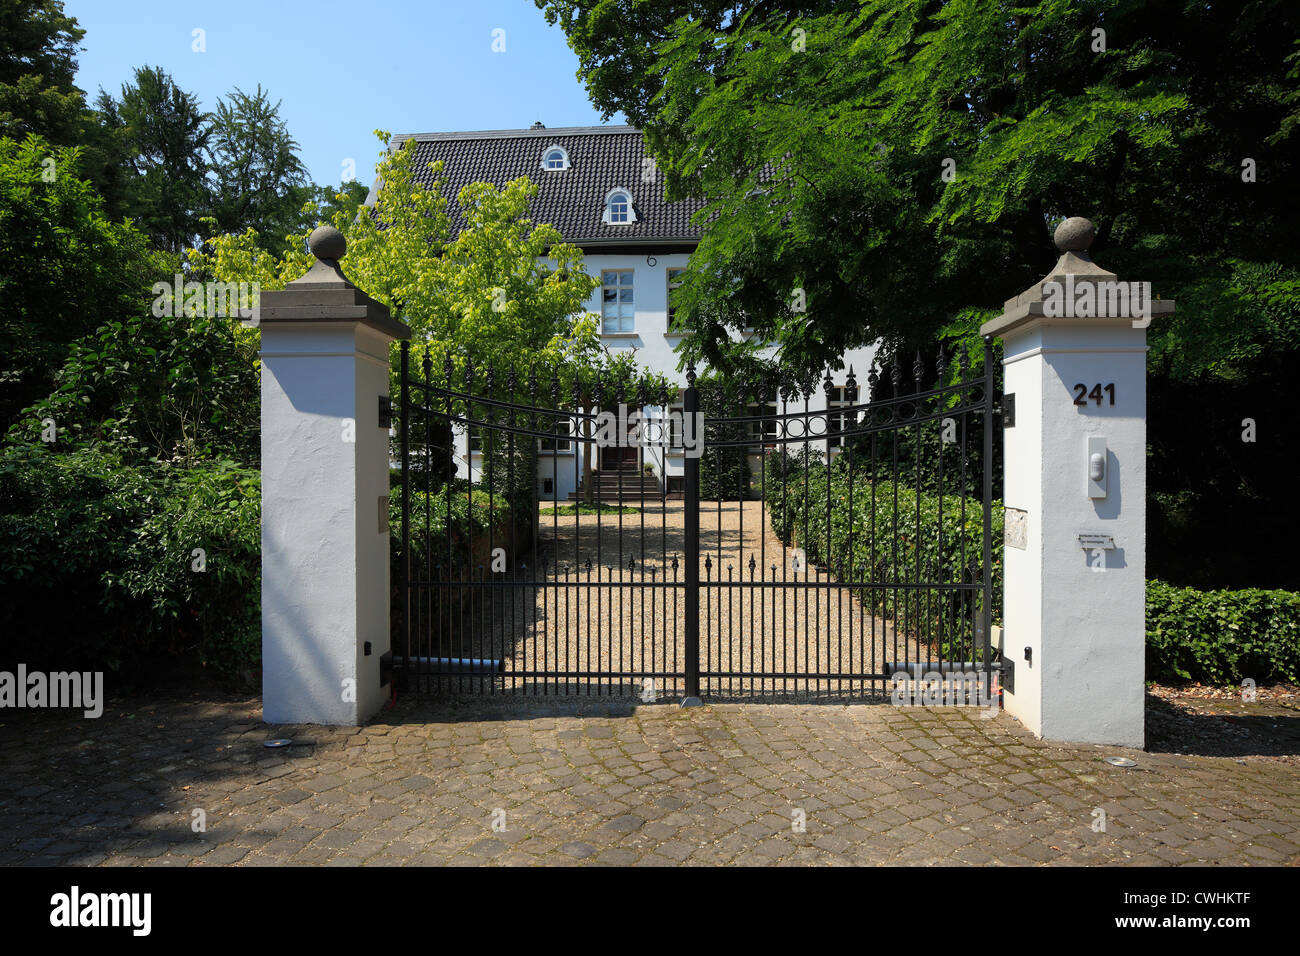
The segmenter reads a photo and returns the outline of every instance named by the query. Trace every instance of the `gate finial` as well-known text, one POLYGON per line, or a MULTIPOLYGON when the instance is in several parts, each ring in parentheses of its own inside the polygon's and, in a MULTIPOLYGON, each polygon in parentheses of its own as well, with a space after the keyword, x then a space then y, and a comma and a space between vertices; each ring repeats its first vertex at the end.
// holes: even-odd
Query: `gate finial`
POLYGON ((346 240, 342 233, 332 225, 324 224, 317 227, 310 235, 308 239, 308 246, 313 255, 319 260, 335 263, 346 255, 346 240))

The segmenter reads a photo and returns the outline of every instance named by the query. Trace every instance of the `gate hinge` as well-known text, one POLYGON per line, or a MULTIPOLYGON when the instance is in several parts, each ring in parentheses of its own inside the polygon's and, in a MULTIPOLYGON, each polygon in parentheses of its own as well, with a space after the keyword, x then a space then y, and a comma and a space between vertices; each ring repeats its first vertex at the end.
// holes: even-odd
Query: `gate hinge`
POLYGON ((1003 656, 999 664, 1001 684, 1004 692, 1015 693, 1014 674, 1015 676, 1014 661, 1003 656))

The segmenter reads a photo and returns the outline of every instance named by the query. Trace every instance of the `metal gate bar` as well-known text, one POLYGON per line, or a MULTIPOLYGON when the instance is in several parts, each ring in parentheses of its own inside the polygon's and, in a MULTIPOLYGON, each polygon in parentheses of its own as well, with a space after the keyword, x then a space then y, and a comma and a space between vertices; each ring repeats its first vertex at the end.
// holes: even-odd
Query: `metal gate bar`
POLYGON ((941 350, 930 381, 917 354, 910 391, 903 392, 901 365, 891 365, 888 388, 874 369, 868 377, 869 401, 859 402, 852 369, 843 387, 826 377, 823 407, 812 407, 813 386, 789 382, 699 382, 690 368, 679 407, 692 422, 707 392, 703 457, 679 456, 645 441, 630 450, 601 430, 614 410, 645 412, 663 440, 670 435, 672 394, 647 382, 563 386, 555 374, 548 386, 490 366, 477 384, 471 356, 445 356, 439 381, 427 354, 413 375, 408 342, 401 348, 396 459, 401 505, 395 559, 395 665, 408 692, 635 696, 647 701, 666 698, 857 699, 884 697, 901 660, 947 672, 960 663, 988 672, 992 664, 992 481, 994 368, 988 340, 981 374, 971 375, 964 350, 955 369, 941 350), (983 511, 977 537, 968 531, 968 507, 983 511), (747 473, 757 450, 759 475, 747 473))

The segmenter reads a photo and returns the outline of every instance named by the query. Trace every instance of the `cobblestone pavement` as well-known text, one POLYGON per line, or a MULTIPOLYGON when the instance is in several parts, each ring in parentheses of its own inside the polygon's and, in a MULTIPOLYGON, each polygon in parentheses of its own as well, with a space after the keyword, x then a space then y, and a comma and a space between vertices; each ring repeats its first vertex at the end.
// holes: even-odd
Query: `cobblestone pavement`
POLYGON ((728 705, 683 709, 671 705, 478 703, 457 706, 403 703, 365 728, 266 727, 257 700, 180 694, 118 703, 93 722, 61 712, 0 712, 0 864, 210 865, 311 864, 1045 864, 1264 864, 1300 862, 1300 775, 1289 758, 1203 757, 1043 743, 1004 714, 985 721, 975 711, 904 709, 883 705, 728 705), (1136 768, 1115 768, 1101 759, 1111 754, 1134 757, 1136 768), (263 740, 292 736, 295 746, 268 751, 263 740))

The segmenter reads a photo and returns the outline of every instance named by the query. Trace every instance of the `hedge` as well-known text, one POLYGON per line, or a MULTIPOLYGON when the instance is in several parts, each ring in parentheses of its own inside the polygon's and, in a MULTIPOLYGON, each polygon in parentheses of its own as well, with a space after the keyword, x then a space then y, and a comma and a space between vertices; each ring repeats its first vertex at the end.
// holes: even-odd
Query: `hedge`
MULTIPOLYGON (((803 547, 811 565, 853 566, 876 582, 915 582, 919 558, 922 582, 977 580, 982 554, 982 510, 980 500, 967 498, 965 522, 961 521, 961 497, 944 495, 941 527, 939 497, 888 477, 872 479, 864 461, 841 455, 829 468, 832 502, 828 553, 826 509, 828 469, 818 451, 770 453, 765 460, 767 503, 774 531, 785 544, 803 547), (871 523, 874 514, 876 525, 876 548, 871 549, 871 523), (852 496, 849 492, 849 468, 853 469, 852 496), (945 556, 940 576, 939 553, 945 556)), ((1146 589, 1147 679, 1235 684, 1243 680, 1300 682, 1300 592, 1258 589, 1201 591, 1151 580, 1146 589)), ((992 520, 993 550, 993 622, 1001 624, 1003 506, 994 500, 992 520)), ((914 605, 910 611, 913 633, 924 637, 948 632, 955 624, 951 607, 947 616, 914 605)), ((946 657, 960 649, 941 639, 939 645, 946 657)), ((870 605, 870 593, 858 596, 870 605)))
MULTIPOLYGON (((983 513, 981 500, 967 497, 964 504, 960 496, 918 494, 915 487, 886 477, 873 480, 863 462, 843 453, 828 468, 820 452, 806 448, 797 453, 771 452, 764 458, 766 499, 774 533, 786 544, 802 547, 810 566, 829 566, 838 577, 841 568, 854 568, 857 579, 886 583, 978 583, 982 566, 983 513), (827 522, 827 495, 831 498, 830 518, 827 522)), ((947 659, 970 651, 946 636, 963 633, 957 618, 976 619, 981 594, 967 592, 971 604, 963 608, 934 591, 898 593, 912 634, 934 641, 947 659)), ((1001 623, 1002 503, 995 500, 992 514, 993 558, 993 623, 1001 623)), ((858 596, 871 607, 874 593, 866 589, 858 596)), ((892 602, 880 611, 886 618, 896 616, 892 602)))
POLYGON ((1300 684, 1300 593, 1280 590, 1200 590, 1148 580, 1146 594, 1146 615, 1147 677, 1153 680, 1192 680, 1218 684, 1237 684, 1247 677, 1261 683, 1281 681, 1300 684))

